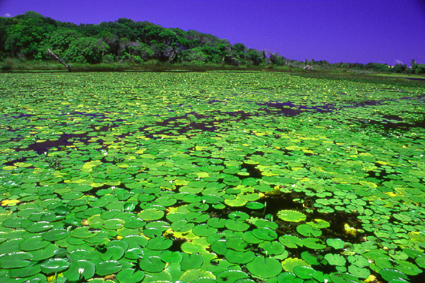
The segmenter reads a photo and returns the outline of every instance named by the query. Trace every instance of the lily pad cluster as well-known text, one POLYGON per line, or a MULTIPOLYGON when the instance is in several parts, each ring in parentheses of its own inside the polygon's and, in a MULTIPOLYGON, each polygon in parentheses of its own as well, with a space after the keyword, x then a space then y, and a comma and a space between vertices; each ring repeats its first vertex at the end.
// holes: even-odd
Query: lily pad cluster
POLYGON ((136 73, 0 74, 5 87, 0 89, 0 276, 1 282, 244 282, 420 282, 425 266, 425 176, 423 108, 425 91, 420 85, 408 86, 302 77, 280 73, 256 73, 207 72, 203 73, 136 73))

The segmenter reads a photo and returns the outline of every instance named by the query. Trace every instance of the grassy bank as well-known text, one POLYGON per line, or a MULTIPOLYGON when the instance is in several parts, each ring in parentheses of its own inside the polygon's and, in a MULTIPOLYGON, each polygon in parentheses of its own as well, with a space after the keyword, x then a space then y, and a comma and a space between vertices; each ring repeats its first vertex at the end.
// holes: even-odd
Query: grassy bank
MULTIPOLYGON (((195 72, 213 70, 246 70, 289 71, 293 69, 293 68, 285 66, 281 67, 269 66, 260 66, 246 65, 237 67, 223 64, 195 64, 188 62, 177 64, 173 64, 156 60, 150 60, 141 64, 137 64, 129 62, 121 62, 93 64, 83 63, 74 63, 70 64, 72 71, 83 72, 88 72, 92 71, 96 72, 103 71, 163 71, 176 70, 197 71, 195 72)), ((62 64, 54 60, 48 61, 30 61, 14 58, 12 59, 7 59, 0 63, 0 70, 8 72, 11 71, 32 71, 37 70, 50 71, 68 71, 62 64)))

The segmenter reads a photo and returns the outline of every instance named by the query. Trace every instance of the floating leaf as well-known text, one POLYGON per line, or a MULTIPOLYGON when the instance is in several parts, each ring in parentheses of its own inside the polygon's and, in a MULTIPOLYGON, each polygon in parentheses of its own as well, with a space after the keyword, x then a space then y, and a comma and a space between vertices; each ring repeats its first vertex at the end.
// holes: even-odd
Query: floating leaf
POLYGON ((117 275, 117 278, 120 283, 134 283, 141 282, 143 279, 145 275, 143 271, 136 271, 135 269, 127 268, 129 269, 124 269, 120 271, 117 275))
POLYGON ((236 251, 229 249, 226 252, 225 256, 228 261, 232 263, 243 264, 245 264, 252 261, 253 260, 255 256, 253 252, 249 251, 243 252, 236 251))
POLYGON ((68 259, 64 258, 50 258, 42 263, 41 265, 41 269, 43 273, 48 274, 59 272, 66 270, 70 265, 68 259))
POLYGON ((140 218, 146 221, 150 221, 157 220, 161 219, 164 215, 164 212, 159 210, 155 208, 150 208, 144 210, 137 215, 140 218))
POLYGON ((96 274, 100 276, 104 276, 112 274, 119 272, 122 268, 122 267, 121 263, 115 260, 106 260, 108 261, 103 261, 96 264, 96 274))
POLYGON ((0 267, 5 269, 16 268, 20 268, 25 267, 29 265, 33 257, 31 254, 23 252, 15 252, 17 253, 12 253, 0 255, 0 267))
POLYGON ((345 266, 346 262, 346 259, 342 256, 338 254, 326 254, 324 258, 327 260, 330 265, 345 266))
POLYGON ((299 277, 303 279, 308 279, 312 278, 313 275, 316 271, 312 268, 308 266, 306 266, 298 265, 293 268, 293 272, 299 277))
POLYGON ((277 213, 277 217, 285 221, 294 222, 306 221, 306 215, 300 212, 291 210, 282 210, 277 213))
POLYGON ((287 258, 282 262, 282 266, 285 271, 293 272, 294 268, 297 266, 309 266, 306 262, 301 259, 295 258, 287 258))
POLYGON ((346 243, 340 239, 334 239, 330 238, 326 240, 327 245, 333 247, 335 249, 342 249, 344 247, 344 243, 346 243))
POLYGON ((265 279, 267 278, 271 278, 276 276, 282 271, 282 267, 280 263, 276 260, 271 258, 261 257, 257 257, 252 261, 247 264, 247 266, 248 270, 255 275, 265 279))
POLYGON ((155 273, 160 272, 164 269, 165 265, 165 264, 161 259, 160 257, 156 256, 145 256, 140 260, 139 265, 141 269, 147 272, 151 272, 155 273))
POLYGON ((180 262, 180 267, 182 271, 184 271, 190 269, 196 269, 202 266, 203 260, 202 256, 201 256, 197 254, 190 254, 192 255, 187 254, 183 254, 183 258, 181 264, 180 262))
POLYGON ((351 265, 348 267, 348 271, 355 276, 359 278, 365 279, 365 278, 369 277, 370 273, 370 270, 367 268, 359 267, 355 265, 351 265))
POLYGON ((82 260, 78 260, 71 263, 69 269, 64 272, 64 275, 68 280, 73 281, 77 281, 81 279, 86 280, 87 280, 93 277, 95 273, 95 264, 89 261, 82 260))

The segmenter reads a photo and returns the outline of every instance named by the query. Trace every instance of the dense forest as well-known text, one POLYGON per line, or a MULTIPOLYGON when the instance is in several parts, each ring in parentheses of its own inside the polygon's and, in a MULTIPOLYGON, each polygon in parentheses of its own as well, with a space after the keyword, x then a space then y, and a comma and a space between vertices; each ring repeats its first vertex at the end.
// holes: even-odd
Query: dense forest
POLYGON ((380 72, 418 73, 425 73, 425 65, 416 64, 413 59, 411 68, 401 64, 391 67, 387 64, 371 63, 367 64, 351 63, 343 63, 331 64, 325 60, 317 61, 307 59, 303 62, 287 59, 277 53, 262 51, 246 47, 243 43, 232 44, 228 41, 209 34, 201 33, 195 30, 184 31, 178 28, 165 28, 146 21, 138 22, 125 18, 121 18, 114 22, 103 22, 99 24, 77 24, 66 22, 61 22, 32 11, 28 11, 24 14, 13 17, 0 17, 0 60, 18 58, 25 61, 36 60, 52 60, 52 55, 46 50, 50 49, 67 63, 90 63, 88 64, 130 62, 136 64, 142 64, 150 60, 166 63, 175 64, 187 62, 194 65, 202 65, 208 63, 238 66, 260 66, 267 67, 287 66, 299 68, 309 65, 319 69, 327 69, 334 68, 368 70, 380 72))

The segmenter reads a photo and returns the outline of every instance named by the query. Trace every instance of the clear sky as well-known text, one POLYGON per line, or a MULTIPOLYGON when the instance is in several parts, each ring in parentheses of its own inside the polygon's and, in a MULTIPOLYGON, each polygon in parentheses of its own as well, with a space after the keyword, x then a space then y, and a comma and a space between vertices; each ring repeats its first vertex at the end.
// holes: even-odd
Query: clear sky
POLYGON ((0 0, 0 16, 14 16, 31 10, 56 20, 76 23, 95 24, 102 22, 114 21, 122 17, 129 18, 138 21, 147 21, 169 28, 192 29, 227 39, 231 44, 244 43, 247 47, 276 52, 288 59, 301 60, 326 60, 332 63, 342 62, 365 63, 373 62, 394 65, 399 62, 410 66, 411 59, 415 59, 417 63, 425 64, 425 0, 0 0))

